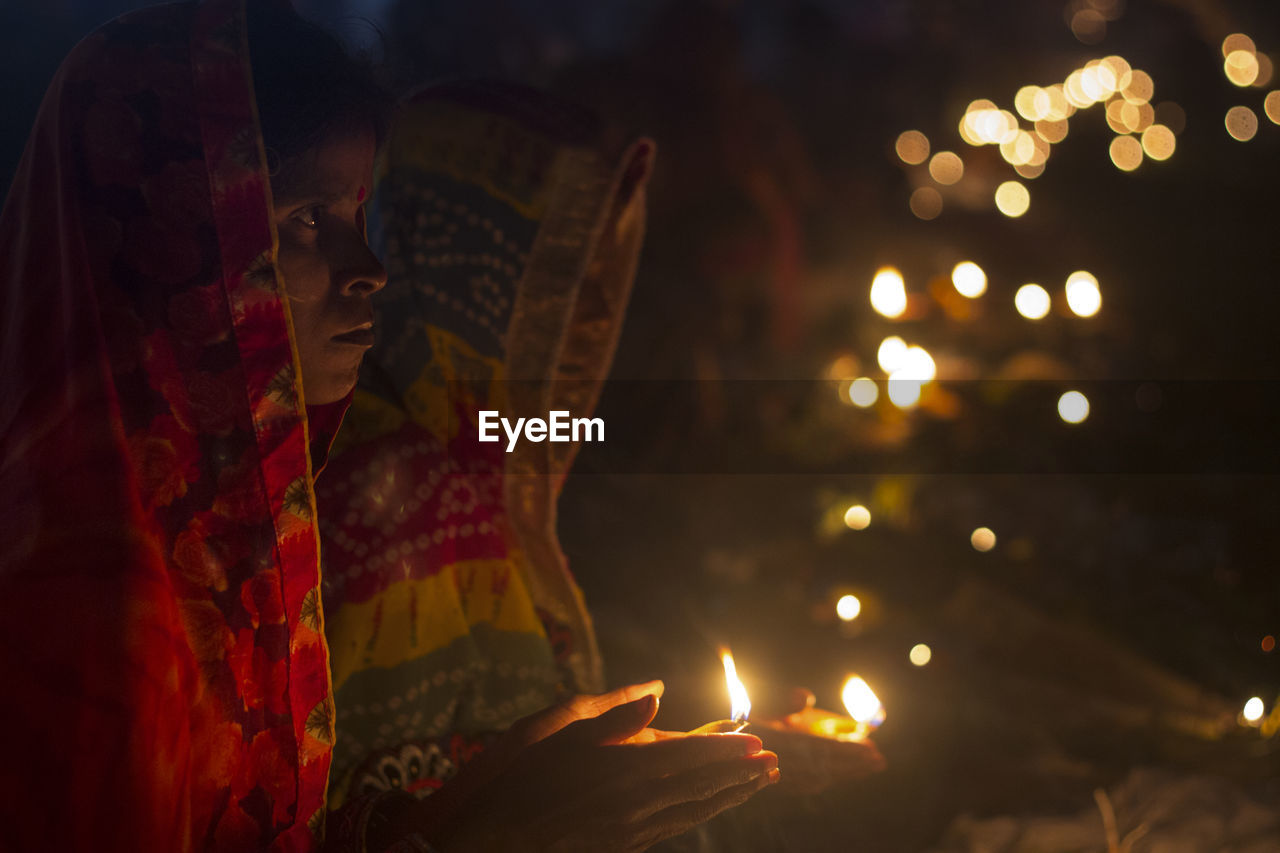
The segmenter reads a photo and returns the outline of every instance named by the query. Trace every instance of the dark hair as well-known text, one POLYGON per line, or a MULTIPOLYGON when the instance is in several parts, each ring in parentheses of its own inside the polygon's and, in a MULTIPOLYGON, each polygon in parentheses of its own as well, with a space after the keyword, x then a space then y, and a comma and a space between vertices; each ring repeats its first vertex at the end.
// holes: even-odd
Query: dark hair
POLYGON ((282 167, 335 132, 365 128, 372 129, 379 147, 387 134, 394 102, 390 93, 378 80, 370 64, 352 57, 335 37, 317 25, 301 17, 284 0, 250 0, 246 3, 249 51, 260 124, 273 191, 282 191, 277 179, 289 179, 282 167))

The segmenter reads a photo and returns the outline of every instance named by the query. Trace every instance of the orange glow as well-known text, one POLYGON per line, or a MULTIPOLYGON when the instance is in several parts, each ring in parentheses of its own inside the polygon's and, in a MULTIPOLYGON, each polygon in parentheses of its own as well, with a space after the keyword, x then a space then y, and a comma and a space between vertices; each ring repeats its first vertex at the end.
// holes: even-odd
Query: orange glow
POLYGON ((736 722, 744 721, 748 718, 751 708, 751 704, 745 687, 737 676, 734 660, 729 650, 721 647, 721 656, 725 672, 726 682, 731 704, 731 712, 730 719, 736 722))
POLYGON ((1265 635, 1261 642, 1261 648, 1263 652, 1268 653, 1272 652, 1274 650, 1276 643, 1275 637, 1272 635, 1265 635))

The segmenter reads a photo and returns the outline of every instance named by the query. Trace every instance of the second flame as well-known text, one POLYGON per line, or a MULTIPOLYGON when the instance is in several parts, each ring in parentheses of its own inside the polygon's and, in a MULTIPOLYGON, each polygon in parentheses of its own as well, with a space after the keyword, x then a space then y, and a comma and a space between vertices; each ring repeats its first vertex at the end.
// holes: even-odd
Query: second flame
POLYGON ((740 722, 746 720, 750 714, 751 704, 746 689, 737 676, 736 669, 732 655, 728 650, 722 648, 721 653, 731 705, 731 721, 740 722))

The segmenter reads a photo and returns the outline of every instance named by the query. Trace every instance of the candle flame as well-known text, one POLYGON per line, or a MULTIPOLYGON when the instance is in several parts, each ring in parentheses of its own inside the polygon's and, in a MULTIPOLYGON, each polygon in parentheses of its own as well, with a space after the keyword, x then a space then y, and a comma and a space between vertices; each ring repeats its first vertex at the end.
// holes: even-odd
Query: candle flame
POLYGON ((736 722, 746 720, 750 712, 751 704, 746 689, 737 676, 736 669, 732 655, 727 649, 721 649, 721 655, 726 677, 726 681, 731 703, 731 715, 730 719, 736 722))
POLYGON ((857 676, 850 676, 845 683, 842 692, 842 699, 850 715, 857 721, 872 727, 878 726, 885 719, 885 711, 879 699, 864 680, 857 676))

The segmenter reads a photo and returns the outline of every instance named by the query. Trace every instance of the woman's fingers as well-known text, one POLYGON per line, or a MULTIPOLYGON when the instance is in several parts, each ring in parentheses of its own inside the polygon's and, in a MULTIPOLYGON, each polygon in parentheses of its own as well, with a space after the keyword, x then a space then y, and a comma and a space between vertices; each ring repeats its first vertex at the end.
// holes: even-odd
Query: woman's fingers
POLYGON ((761 752, 752 756, 717 763, 660 779, 646 785, 646 802, 632 813, 632 820, 642 820, 665 809, 687 803, 710 800, 724 790, 752 783, 769 774, 778 767, 778 756, 769 752, 761 752))
POLYGON ((721 790, 708 798, 689 801, 660 810, 645 820, 635 835, 639 845, 632 849, 642 850, 665 839, 681 834, 710 819, 721 812, 743 803, 765 787, 778 781, 781 772, 776 768, 745 782, 721 790))
POLYGON ((562 734, 563 740, 586 745, 597 745, 616 744, 640 733, 656 715, 658 708, 658 697, 653 694, 644 694, 640 699, 613 707, 601 714, 574 722, 564 728, 562 734))
POLYGON ((650 695, 658 698, 664 693, 665 685, 660 679, 648 682, 629 685, 601 694, 579 694, 563 702, 518 721, 511 731, 521 746, 528 745, 544 739, 577 721, 597 717, 618 706, 631 703, 650 695))
POLYGON ((746 734, 708 734, 669 738, 648 743, 620 745, 614 748, 617 771, 638 779, 654 779, 695 769, 712 763, 742 758, 760 753, 763 745, 758 736, 746 734))

